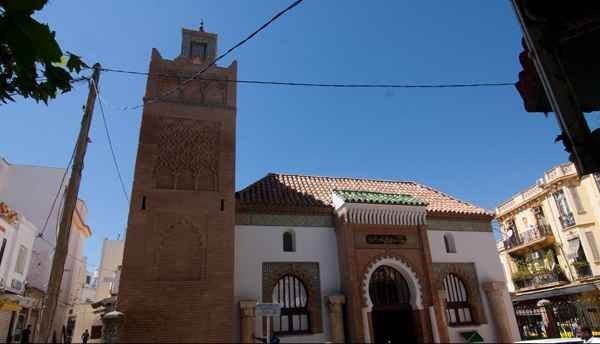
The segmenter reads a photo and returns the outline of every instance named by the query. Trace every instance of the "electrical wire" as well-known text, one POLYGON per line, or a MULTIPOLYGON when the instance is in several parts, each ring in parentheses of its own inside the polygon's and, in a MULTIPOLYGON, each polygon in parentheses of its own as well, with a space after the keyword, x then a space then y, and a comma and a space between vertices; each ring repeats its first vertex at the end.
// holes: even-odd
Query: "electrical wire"
POLYGON ((219 61, 231 53, 231 52, 244 44, 266 28, 280 17, 304 1, 305 0, 297 0, 276 14, 269 20, 245 38, 230 48, 224 53, 220 55, 209 64, 191 77, 183 81, 180 85, 165 92, 155 98, 149 100, 142 104, 130 107, 125 107, 124 110, 132 110, 140 108, 148 104, 152 104, 161 100, 165 97, 177 91, 181 91, 185 87, 193 80, 215 65, 219 61))
MULTIPOLYGON (((304 82, 273 81, 259 80, 238 80, 196 77, 196 80, 215 81, 233 83, 266 85, 289 86, 318 87, 341 88, 458 88, 483 87, 514 86, 515 82, 484 82, 462 83, 448 83, 398 84, 370 83, 326 83, 304 82)), ((165 78, 179 78, 177 75, 157 73, 142 72, 111 68, 101 68, 102 71, 134 75, 155 76, 165 78)))
POLYGON ((73 162, 75 155, 77 145, 75 145, 72 154, 66 167, 60 182, 59 187, 51 205, 50 210, 45 220, 42 230, 38 233, 37 237, 43 238, 46 229, 50 218, 54 210, 57 201, 62 191, 65 180, 69 170, 73 162))
POLYGON ((105 131, 113 162, 120 184, 123 194, 128 204, 129 204, 129 196, 127 191, 125 185, 117 160, 114 148, 108 126, 104 109, 102 98, 96 84, 93 79, 90 79, 90 82, 93 86, 96 93, 100 109, 105 131))

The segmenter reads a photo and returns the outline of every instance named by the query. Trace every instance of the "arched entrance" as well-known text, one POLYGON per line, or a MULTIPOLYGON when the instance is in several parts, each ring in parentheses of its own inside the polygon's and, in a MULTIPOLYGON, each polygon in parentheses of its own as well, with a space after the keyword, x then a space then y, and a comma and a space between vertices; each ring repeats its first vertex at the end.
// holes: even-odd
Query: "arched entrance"
POLYGON ((383 343, 416 342, 415 329, 413 322, 413 315, 412 308, 410 303, 411 295, 408 283, 400 272, 391 266, 385 265, 381 265, 375 269, 371 275, 368 292, 373 306, 371 313, 372 325, 375 343, 383 343))

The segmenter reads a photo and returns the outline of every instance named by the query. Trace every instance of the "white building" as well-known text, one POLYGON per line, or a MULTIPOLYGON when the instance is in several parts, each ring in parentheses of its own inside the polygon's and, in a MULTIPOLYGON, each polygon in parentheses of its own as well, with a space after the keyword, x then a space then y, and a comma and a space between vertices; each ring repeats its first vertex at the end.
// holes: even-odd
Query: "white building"
MULTIPOLYGON (((63 168, 59 168, 10 164, 4 159, 0 157, 0 199, 4 200, 19 213, 24 215, 38 230, 33 246, 33 250, 27 280, 27 288, 35 291, 42 295, 46 292, 47 288, 64 198, 64 193, 68 179, 63 168)), ((55 318, 53 323, 57 339, 61 341, 63 332, 67 332, 69 317, 69 313, 75 303, 79 302, 85 276, 85 259, 82 254, 85 239, 91 235, 91 230, 86 223, 87 209, 83 201, 78 199, 72 222, 68 254, 55 318)), ((27 323, 33 325, 34 339, 39 327, 39 308, 42 302, 37 302, 29 313, 27 323)))
POLYGON ((98 276, 95 301, 98 301, 111 296, 111 289, 115 281, 116 274, 119 266, 121 265, 123 260, 124 240, 116 240, 104 239, 100 264, 98 271, 98 276))
MULTIPOLYGON (((270 174, 236 193, 236 203, 234 295, 240 318, 241 340, 247 340, 251 335, 246 325, 256 302, 273 302, 282 304, 282 315, 273 320, 272 330, 284 342, 321 342, 341 340, 346 335, 346 340, 370 342, 407 340, 411 338, 439 342, 465 342, 480 337, 487 342, 519 340, 519 335, 503 269, 496 252, 496 244, 491 225, 492 213, 424 185, 412 182, 277 174, 270 174)), ((252 335, 265 336, 265 322, 256 320, 252 335)))
POLYGON ((25 291, 26 278, 30 265, 31 256, 34 240, 37 230, 24 216, 11 209, 9 205, 0 200, 0 342, 4 342, 8 337, 18 336, 25 325, 25 314, 21 313, 22 308, 28 306, 31 300, 23 296, 25 291))
POLYGON ((90 271, 86 271, 85 282, 81 293, 80 302, 83 303, 90 303, 94 302, 96 295, 96 291, 97 273, 90 271))
POLYGON ((94 295, 89 299, 82 299, 80 303, 76 306, 73 315, 74 322, 73 341, 79 341, 86 328, 90 334, 89 343, 96 343, 101 342, 103 326, 100 309, 108 304, 112 305, 115 299, 116 291, 115 284, 118 283, 118 272, 123 258, 124 240, 116 240, 104 239, 102 249, 100 264, 97 271, 93 291, 87 292, 94 295))

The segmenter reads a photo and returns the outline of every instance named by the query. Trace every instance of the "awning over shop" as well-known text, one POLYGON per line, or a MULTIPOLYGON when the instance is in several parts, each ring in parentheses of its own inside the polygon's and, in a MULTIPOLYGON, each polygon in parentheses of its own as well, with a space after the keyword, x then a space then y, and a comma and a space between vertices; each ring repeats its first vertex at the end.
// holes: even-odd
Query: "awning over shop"
POLYGON ((582 284, 580 285, 561 287, 547 290, 543 291, 534 292, 517 296, 513 298, 513 302, 518 302, 549 298, 561 296, 581 293, 593 291, 599 289, 593 284, 582 284))
POLYGON ((24 308, 31 308, 35 302, 32 298, 14 294, 10 294, 0 294, 0 311, 18 311, 24 308))

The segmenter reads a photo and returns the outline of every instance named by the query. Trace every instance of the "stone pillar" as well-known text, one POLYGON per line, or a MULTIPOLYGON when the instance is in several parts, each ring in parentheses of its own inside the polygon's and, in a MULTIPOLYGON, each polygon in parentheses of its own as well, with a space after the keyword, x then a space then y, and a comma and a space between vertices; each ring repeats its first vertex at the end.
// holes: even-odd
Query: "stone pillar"
POLYGON ((345 340, 344 329, 343 311, 342 306, 346 301, 345 295, 332 295, 327 297, 328 311, 329 309, 330 328, 331 336, 330 341, 333 343, 344 343, 345 340))
POLYGON ((240 343, 254 343, 255 332, 255 310, 257 302, 254 300, 250 300, 248 301, 240 301, 239 305, 240 309, 240 322, 241 326, 240 333, 240 343))
POLYGON ((512 342, 517 338, 513 338, 513 330, 511 324, 509 315, 512 310, 507 308, 505 297, 507 290, 505 282, 497 281, 489 281, 483 283, 482 287, 487 296, 488 302, 492 316, 492 319, 495 325, 497 335, 496 342, 500 342, 507 343, 512 342))
POLYGON ((102 318, 102 320, 104 327, 102 335, 102 342, 109 344, 116 343, 120 343, 119 331, 123 320, 124 314, 118 311, 112 311, 105 314, 102 318))

